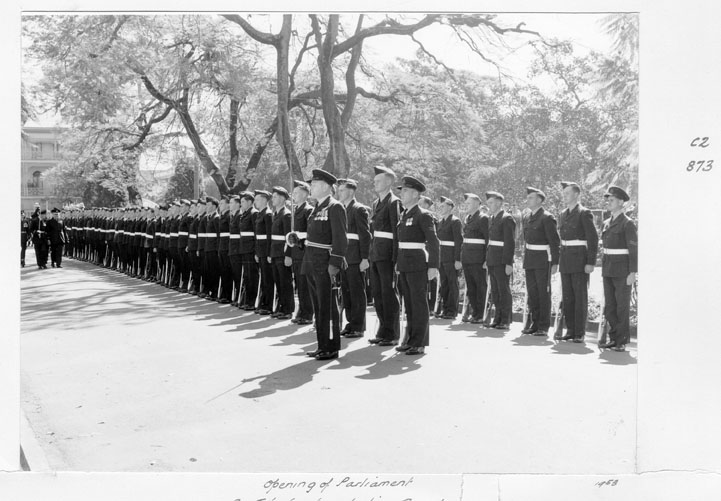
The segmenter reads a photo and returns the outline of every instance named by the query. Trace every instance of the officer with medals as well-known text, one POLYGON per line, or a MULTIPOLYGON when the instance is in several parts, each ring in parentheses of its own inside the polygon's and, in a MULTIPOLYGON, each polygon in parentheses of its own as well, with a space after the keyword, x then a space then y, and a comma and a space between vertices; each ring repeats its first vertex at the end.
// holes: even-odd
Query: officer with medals
POLYGON ((305 325, 313 323, 313 306, 306 275, 302 273, 302 264, 305 251, 305 241, 307 237, 307 230, 308 220, 314 208, 307 201, 310 194, 310 185, 303 181, 295 180, 292 194, 293 202, 295 206, 293 215, 294 219, 294 229, 297 239, 291 249, 291 256, 292 270, 298 297, 298 308, 294 317, 290 321, 299 325, 305 325))
POLYGON ((513 269, 515 246, 515 230, 516 224, 511 214, 503 210, 504 195, 494 191, 485 192, 486 199, 491 215, 489 222, 488 239, 488 244, 486 256, 486 264, 490 279, 492 301, 495 306, 495 317, 488 326, 492 328, 503 329, 508 329, 512 320, 512 298, 510 286, 510 279, 513 269))
POLYGON ((286 205, 290 195, 284 187, 275 186, 272 191, 272 201, 274 209, 272 219, 270 251, 268 259, 272 266, 273 280, 275 284, 277 297, 277 309, 271 316, 279 320, 291 319, 295 306, 293 290, 291 248, 286 245, 286 238, 291 229, 291 215, 286 205))
POLYGON ((243 268, 242 275, 241 294, 238 300, 239 307, 245 311, 250 311, 254 310, 258 292, 259 282, 259 268, 255 258, 256 246, 255 229, 256 219, 258 212, 253 205, 255 200, 255 195, 251 192, 245 191, 240 193, 240 210, 241 212, 239 224, 240 236, 240 255, 243 268))
POLYGON ((341 277, 342 293, 347 323, 340 334, 348 338, 358 338, 364 335, 366 328, 366 316, 367 302, 365 282, 365 273, 370 265, 368 260, 371 242, 370 223, 370 209, 356 200, 357 181, 350 179, 343 179, 338 181, 338 200, 344 205, 346 212, 348 246, 346 256, 347 268, 341 271, 341 277))
MULTIPOLYGON (((438 278, 435 278, 429 281, 428 289, 429 316, 433 317, 435 314, 438 292, 438 278)), ((418 203, 419 207, 430 212, 434 220, 434 224, 437 234, 439 221, 435 213, 432 212, 432 208, 434 204, 433 200, 429 196, 421 195, 418 203)))
POLYGON ((440 218, 437 227, 437 235, 440 242, 440 295, 439 308, 441 312, 440 317, 444 319, 455 319, 458 312, 459 286, 459 273, 462 268, 461 253, 463 242, 463 230, 461 220, 453 214, 454 202, 445 196, 441 196, 438 210, 440 218))
POLYGON ((271 315, 273 308, 273 291, 274 287, 272 265, 268 260, 270 252, 270 245, 272 234, 272 213, 268 207, 268 203, 271 197, 270 193, 263 190, 255 190, 255 206, 258 211, 256 216, 254 229, 256 245, 255 252, 255 260, 259 267, 260 273, 260 299, 258 308, 255 313, 262 315, 271 315))
POLYGON ((630 340, 630 305, 632 288, 635 282, 638 268, 638 241, 636 225, 624 212, 625 203, 629 201, 629 196, 622 188, 615 186, 610 186, 604 196, 607 208, 611 213, 611 217, 604 221, 602 236, 603 247, 602 266, 605 306, 603 313, 609 326, 609 341, 600 347, 605 348, 612 348, 616 351, 625 351, 625 346, 630 340))
POLYGON ((61 268, 63 249, 64 244, 67 239, 65 227, 63 221, 59 220, 58 217, 60 210, 54 207, 51 211, 51 217, 47 222, 47 230, 51 256, 51 262, 53 267, 61 268))
POLYGON ((391 189, 396 178, 395 174, 392 170, 382 166, 375 166, 374 189, 378 197, 373 203, 371 214, 371 229, 373 238, 370 255, 370 280, 374 305, 378 318, 379 326, 374 338, 369 339, 369 343, 384 346, 392 346, 397 344, 400 335, 399 304, 395 283, 395 267, 397 247, 395 243, 397 232, 397 224, 401 213, 400 200, 392 193, 391 189))
POLYGON ((560 214, 558 224, 561 241, 559 264, 559 269, 561 276, 563 311, 567 333, 559 339, 568 340, 580 343, 584 341, 587 316, 587 304, 589 276, 593 272, 596 260, 598 247, 598 235, 594 223, 592 212, 579 203, 581 188, 576 182, 561 182, 563 200, 566 207, 560 214))
POLYGON ((436 233, 433 215, 418 205, 421 194, 426 189, 423 183, 413 177, 403 177, 399 187, 401 199, 404 209, 397 226, 397 258, 396 267, 399 274, 399 285, 405 306, 408 323, 405 343, 395 349, 409 355, 422 355, 429 343, 429 308, 427 299, 429 281, 438 276, 440 246, 436 233))
POLYGON ((313 298, 318 349, 306 354, 318 360, 327 360, 337 358, 340 347, 340 322, 338 305, 332 293, 333 282, 340 271, 346 266, 345 257, 348 243, 346 214, 343 205, 331 196, 333 186, 338 182, 332 174, 320 169, 314 169, 311 181, 311 195, 318 201, 308 221, 306 247, 303 264, 303 270, 308 280, 309 289, 313 298))
POLYGON ((461 248, 461 261, 466 284, 466 292, 468 305, 462 321, 477 324, 482 323, 487 291, 487 282, 485 262, 489 223, 488 217, 480 212, 481 200, 478 195, 467 192, 464 196, 464 207, 466 215, 464 220, 463 233, 463 242, 461 248))
POLYGON ((542 205, 546 198, 545 192, 532 187, 527 187, 527 198, 528 212, 524 215, 522 224, 525 244, 523 264, 525 272, 528 305, 529 325, 522 330, 522 334, 532 334, 536 336, 547 336, 550 327, 551 301, 551 280, 553 275, 558 272, 560 240, 554 216, 546 211, 542 205))

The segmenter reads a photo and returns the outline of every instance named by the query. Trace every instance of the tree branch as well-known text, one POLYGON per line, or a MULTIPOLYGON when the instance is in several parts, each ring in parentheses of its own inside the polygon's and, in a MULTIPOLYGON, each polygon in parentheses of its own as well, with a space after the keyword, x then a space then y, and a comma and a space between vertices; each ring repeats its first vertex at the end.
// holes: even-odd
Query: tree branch
POLYGON ((149 121, 145 125, 139 137, 136 142, 130 145, 125 145, 122 149, 130 150, 140 146, 149 134, 151 129, 154 124, 161 122, 167 118, 173 106, 167 105, 163 113, 159 115, 154 117, 149 121))
POLYGON ((386 19, 375 25, 367 28, 356 33, 351 37, 335 45, 331 57, 335 58, 339 55, 349 50, 354 46, 366 38, 373 36, 386 34, 403 35, 409 35, 441 19, 441 15, 427 15, 419 22, 409 25, 403 25, 392 19, 386 19))
POLYGON ((280 40, 279 36, 274 34, 260 31, 251 25, 250 23, 240 16, 236 14, 221 14, 221 16, 230 21, 237 24, 253 39, 263 44, 277 46, 280 40))
POLYGON ((421 51, 431 58, 437 65, 441 66, 445 69, 449 76, 452 80, 456 81, 454 70, 441 61, 436 58, 432 53, 428 51, 422 43, 416 38, 414 34, 409 35, 413 41, 420 47, 421 51))

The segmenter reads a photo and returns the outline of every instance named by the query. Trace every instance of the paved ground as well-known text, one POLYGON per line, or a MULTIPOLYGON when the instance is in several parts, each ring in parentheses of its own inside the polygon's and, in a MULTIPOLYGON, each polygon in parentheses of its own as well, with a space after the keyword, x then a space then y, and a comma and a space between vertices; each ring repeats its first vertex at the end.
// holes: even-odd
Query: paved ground
POLYGON ((23 410, 53 470, 107 471, 274 471, 438 472, 620 473, 634 471, 636 432, 636 346, 629 353, 599 352, 594 343, 575 345, 520 335, 518 323, 507 333, 433 319, 428 355, 420 358, 396 354, 393 349, 370 346, 365 339, 345 341, 341 359, 321 363, 303 356, 305 350, 315 348, 313 331, 185 295, 80 262, 66 261, 63 269, 22 270, 21 378, 23 410))

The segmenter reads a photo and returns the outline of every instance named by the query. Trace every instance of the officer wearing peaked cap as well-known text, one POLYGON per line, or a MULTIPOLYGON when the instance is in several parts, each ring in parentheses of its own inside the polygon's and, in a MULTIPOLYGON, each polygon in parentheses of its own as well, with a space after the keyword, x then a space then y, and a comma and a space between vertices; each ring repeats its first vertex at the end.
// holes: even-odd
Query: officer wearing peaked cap
POLYGON ((604 290, 605 305, 603 313, 609 326, 609 340, 602 348, 612 348, 617 351, 625 351, 625 346, 630 340, 630 309, 631 291, 636 279, 636 275, 638 268, 638 241, 636 225, 624 212, 625 204, 630 198, 626 191, 616 186, 610 186, 604 196, 607 208, 611 213, 611 217, 604 221, 602 234, 603 246, 602 271, 604 290))
POLYGON ((255 259, 258 264, 260 273, 260 294, 259 303, 256 313, 262 315, 268 315, 272 314, 273 306, 273 293, 274 287, 272 266, 268 261, 270 253, 270 245, 272 237, 272 213, 268 205, 271 195, 269 192, 262 190, 255 190, 255 205, 258 212, 256 216, 254 229, 256 245, 255 252, 255 259))
POLYGON ((55 267, 61 268, 63 247, 67 239, 64 223, 58 219, 59 209, 53 208, 51 211, 51 217, 47 222, 47 231, 51 255, 51 262, 54 268, 55 267))
MULTIPOLYGON (((429 281, 428 290, 428 299, 430 316, 434 316, 437 301, 438 287, 438 277, 429 281)), ((434 224, 437 234, 439 221, 436 215, 432 210, 434 203, 430 197, 423 195, 421 195, 418 203, 419 207, 429 211, 434 220, 434 224)))
POLYGON ((271 241, 269 258, 272 266, 273 279, 275 284, 277 297, 277 309, 271 316, 280 320, 291 319, 295 306, 293 291, 291 248, 286 245, 286 238, 291 229, 291 215, 285 204, 290 196, 285 188, 277 186, 272 189, 272 200, 274 209, 272 220, 271 241))
POLYGON ((309 217, 307 232, 306 249, 302 268, 308 279, 309 289, 313 298, 313 304, 316 321, 316 331, 319 349, 306 354, 319 360, 337 359, 340 348, 340 313, 332 292, 332 282, 341 270, 346 267, 345 257, 348 245, 346 212, 342 204, 331 196, 332 188, 337 182, 335 176, 321 169, 314 169, 311 185, 311 195, 319 202, 309 217))
POLYGON ((406 176, 399 187, 404 210, 397 226, 397 259, 396 266, 399 273, 399 286, 405 306, 408 320, 406 344, 398 347, 397 351, 403 351, 408 355, 422 355, 429 342, 429 310, 427 298, 429 281, 438 276, 439 258, 440 249, 432 214, 418 205, 421 193, 425 191, 425 185, 414 177, 406 176))
POLYGON ((461 259, 466 285, 466 292, 468 299, 468 308, 462 320, 478 324, 482 323, 487 291, 486 262, 486 249, 488 236, 489 220, 487 215, 481 213, 481 200, 478 195, 471 193, 465 193, 464 198, 465 217, 463 231, 463 241, 461 249, 461 259))
POLYGON ((441 311, 441 317, 445 319, 455 319, 458 312, 459 286, 459 273, 462 268, 461 253, 463 242, 463 231, 460 219, 453 215, 454 202, 450 199, 441 195, 439 207, 440 220, 437 227, 437 233, 440 243, 440 296, 439 307, 441 311))
POLYGON ((370 280, 374 305, 378 318, 379 326, 374 338, 369 339, 369 343, 390 346, 397 344, 400 335, 399 308, 399 302, 394 281, 395 274, 394 267, 397 254, 397 224, 400 217, 401 207, 400 200, 392 193, 391 188, 395 180, 395 174, 391 169, 381 166, 375 166, 374 190, 378 197, 373 203, 371 210, 370 226, 373 237, 370 254, 370 280))
POLYGON ((594 224, 592 212, 579 203, 581 188, 576 182, 561 182, 563 200, 566 207, 560 214, 558 227, 561 240, 559 264, 559 269, 561 276, 563 311, 567 333, 561 339, 580 343, 584 341, 587 316, 587 295, 589 280, 589 276, 593 271, 596 261, 598 245, 598 234, 594 224))
POLYGON ((542 205, 546 197, 545 193, 533 187, 527 187, 527 199, 528 211, 523 217, 523 229, 525 245, 523 264, 525 273, 530 324, 523 329, 523 334, 533 334, 539 336, 546 336, 550 327, 551 293, 550 285, 552 276, 558 271, 560 240, 554 216, 546 211, 542 205))
POLYGON ((239 222, 240 240, 240 252, 242 267, 242 276, 241 293, 238 300, 238 307, 246 311, 250 311, 254 310, 258 292, 259 282, 259 268, 255 253, 256 251, 256 245, 255 228, 258 211, 253 205, 255 201, 255 197, 254 193, 245 191, 240 194, 240 218, 239 222))
POLYGON ((504 196, 496 191, 490 191, 485 194, 491 215, 489 223, 488 244, 486 262, 490 278, 491 292, 491 299, 496 308, 495 317, 488 326, 499 329, 508 329, 512 320, 512 297, 510 287, 510 279, 513 269, 515 246, 515 228, 516 224, 511 214, 503 210, 504 196))

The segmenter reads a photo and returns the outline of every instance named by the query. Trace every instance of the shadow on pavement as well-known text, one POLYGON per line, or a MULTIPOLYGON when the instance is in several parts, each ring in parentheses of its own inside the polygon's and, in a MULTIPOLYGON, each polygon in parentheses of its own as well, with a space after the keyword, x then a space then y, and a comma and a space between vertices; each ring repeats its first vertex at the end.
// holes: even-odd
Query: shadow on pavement
POLYGON ((584 355, 594 353, 594 351, 587 346, 588 342, 584 343, 564 342, 562 341, 557 343, 552 346, 552 351, 556 354, 568 355, 569 354, 577 354, 584 355))
POLYGON ((319 369, 333 360, 321 361, 313 359, 308 360, 292 366, 284 368, 266 375, 245 379, 241 382, 244 383, 260 380, 258 388, 241 393, 238 396, 246 398, 258 398, 271 395, 278 391, 283 391, 297 388, 312 381, 314 375, 318 373, 319 369))
POLYGON ((599 355, 599 359, 602 360, 604 365, 618 365, 620 366, 637 364, 637 359, 631 355, 628 351, 622 352, 616 352, 612 350, 603 350, 599 355))
POLYGON ((327 369, 330 370, 346 369, 352 367, 361 367, 368 366, 375 363, 379 363, 383 357, 383 351, 379 350, 377 346, 369 346, 371 345, 349 352, 341 352, 336 364, 335 364, 327 369))
POLYGON ((515 346, 549 346, 554 344, 546 337, 540 336, 526 335, 522 335, 512 340, 515 346))
POLYGON ((407 356, 400 353, 387 359, 380 360, 367 368, 368 373, 366 374, 355 376, 355 378, 369 380, 382 379, 389 376, 393 376, 405 374, 416 370, 421 367, 420 362, 423 356, 407 356))

